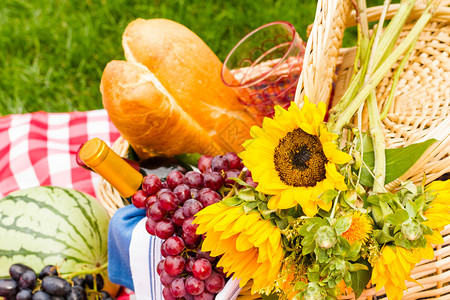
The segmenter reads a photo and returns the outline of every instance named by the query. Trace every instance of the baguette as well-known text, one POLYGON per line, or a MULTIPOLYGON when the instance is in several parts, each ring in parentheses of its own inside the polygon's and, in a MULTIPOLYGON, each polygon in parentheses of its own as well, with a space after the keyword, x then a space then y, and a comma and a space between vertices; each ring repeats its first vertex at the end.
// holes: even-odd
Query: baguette
POLYGON ((222 63, 209 47, 193 32, 179 23, 164 19, 153 19, 149 20, 137 19, 128 25, 123 35, 122 43, 127 62, 110 62, 103 72, 101 87, 103 105, 108 112, 112 121, 124 137, 143 159, 155 154, 171 156, 182 153, 196 152, 211 155, 223 154, 230 151, 237 152, 243 150, 242 143, 250 137, 250 127, 256 124, 256 120, 239 101, 234 90, 223 83, 220 76, 222 63))

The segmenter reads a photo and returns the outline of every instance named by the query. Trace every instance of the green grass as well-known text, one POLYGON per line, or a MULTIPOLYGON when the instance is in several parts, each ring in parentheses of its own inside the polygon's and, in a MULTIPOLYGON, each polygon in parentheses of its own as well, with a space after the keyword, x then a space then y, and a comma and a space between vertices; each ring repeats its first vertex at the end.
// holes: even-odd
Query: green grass
MULTIPOLYGON (((104 66, 113 59, 124 59, 121 43, 121 36, 128 23, 137 18, 167 18, 185 25, 201 37, 219 57, 223 61, 230 50, 244 35, 259 26, 272 21, 281 20, 291 22, 302 37, 306 40, 306 27, 314 21, 316 0, 238 0, 222 1, 206 0, 202 1, 174 0, 145 1, 140 0, 4 0, 0 4, 0 115, 39 111, 56 112, 81 111, 102 108, 99 85, 104 66)), ((346 43, 354 43, 354 37, 346 38, 346 43)))

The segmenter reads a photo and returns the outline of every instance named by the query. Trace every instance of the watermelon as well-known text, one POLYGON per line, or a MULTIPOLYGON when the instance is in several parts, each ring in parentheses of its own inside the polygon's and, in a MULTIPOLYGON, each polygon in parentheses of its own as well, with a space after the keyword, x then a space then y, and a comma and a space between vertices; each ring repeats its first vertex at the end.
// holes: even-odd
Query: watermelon
POLYGON ((46 265, 50 264, 59 266, 62 274, 71 273, 77 271, 96 268, 107 263, 107 242, 108 226, 110 218, 107 212, 95 198, 87 194, 72 189, 46 186, 41 186, 13 192, 0 200, 0 277, 9 277, 9 266, 14 263, 24 263, 38 272, 46 265))

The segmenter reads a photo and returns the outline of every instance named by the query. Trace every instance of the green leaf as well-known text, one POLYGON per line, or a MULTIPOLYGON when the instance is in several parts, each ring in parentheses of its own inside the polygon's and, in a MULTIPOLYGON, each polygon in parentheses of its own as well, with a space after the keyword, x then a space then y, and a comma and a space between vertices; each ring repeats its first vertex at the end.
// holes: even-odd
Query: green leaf
POLYGON ((315 247, 315 243, 313 243, 310 245, 302 247, 302 255, 304 256, 314 251, 315 247))
POLYGON ((238 197, 246 202, 251 202, 256 200, 255 194, 253 190, 249 188, 245 188, 245 189, 240 190, 238 194, 237 195, 238 197))
POLYGON ((401 224, 410 218, 408 213, 406 210, 402 209, 395 211, 395 214, 390 214, 385 217, 385 221, 395 226, 401 224))
POLYGON ((372 271, 371 272, 371 267, 370 263, 363 259, 359 259, 357 262, 366 266, 367 268, 366 270, 362 269, 350 273, 351 277, 351 286, 355 294, 355 299, 357 299, 361 294, 364 290, 370 280, 372 271))
POLYGON ((362 139, 363 153, 369 152, 373 152, 373 144, 372 137, 368 134, 364 132, 362 132, 360 137, 356 140, 356 148, 360 153, 361 151, 361 141, 362 139))
POLYGON ((233 207, 239 205, 243 202, 244 202, 243 200, 236 196, 231 197, 220 200, 222 201, 220 202, 229 207, 233 207))
POLYGON ((176 156, 175 157, 175 158, 182 166, 187 167, 185 166, 189 167, 190 170, 192 166, 197 167, 198 161, 199 159, 202 155, 198 153, 184 153, 176 156))
MULTIPOLYGON (((412 144, 406 147, 391 149, 386 149, 385 153, 386 157, 386 172, 385 185, 395 180, 405 173, 422 155, 436 140, 434 138, 421 143, 412 144)), ((368 187, 373 187, 373 177, 363 164, 360 180, 361 184, 368 187)), ((373 171, 374 161, 374 151, 364 153, 363 160, 372 172, 373 171)))
POLYGON ((338 218, 335 225, 336 234, 339 236, 350 228, 351 224, 351 219, 352 219, 350 215, 346 216, 343 216, 338 218))
POLYGON ((332 202, 335 197, 339 194, 336 190, 332 189, 328 190, 327 190, 319 197, 323 202, 328 203, 332 202))
POLYGON ((278 228, 281 230, 285 229, 288 225, 288 221, 285 219, 276 219, 276 223, 278 228))
POLYGON ((248 213, 254 209, 258 206, 258 203, 256 202, 246 202, 248 203, 244 204, 243 208, 245 213, 248 213))

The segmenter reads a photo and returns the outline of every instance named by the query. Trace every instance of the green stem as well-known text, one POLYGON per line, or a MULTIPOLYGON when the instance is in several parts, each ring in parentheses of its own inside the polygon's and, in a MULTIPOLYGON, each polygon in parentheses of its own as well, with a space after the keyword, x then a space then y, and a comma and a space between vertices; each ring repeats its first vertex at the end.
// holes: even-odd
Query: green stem
POLYGON ((68 279, 68 278, 70 279, 76 276, 82 275, 93 274, 97 274, 99 273, 108 267, 108 263, 105 263, 105 264, 99 267, 92 269, 86 270, 82 270, 78 271, 68 274, 61 275, 61 278, 68 279))
POLYGON ((375 178, 374 182, 373 191, 378 192, 384 192, 385 174, 385 144, 384 135, 381 129, 381 122, 375 94, 375 91, 372 91, 369 96, 367 100, 368 110, 369 114, 370 132, 372 136, 373 140, 374 150, 374 174, 375 178))
POLYGON ((391 67, 398 59, 411 45, 432 17, 434 5, 429 5, 416 23, 413 28, 403 41, 399 45, 381 64, 374 72, 367 82, 368 84, 363 87, 355 97, 348 105, 344 111, 339 115, 334 124, 332 124, 332 131, 335 133, 339 133, 342 129, 344 125, 348 123, 357 110, 382 79, 391 67))
POLYGON ((338 200, 341 192, 339 191, 337 196, 336 196, 334 200, 332 209, 330 215, 331 220, 334 217, 336 210, 338 200))

